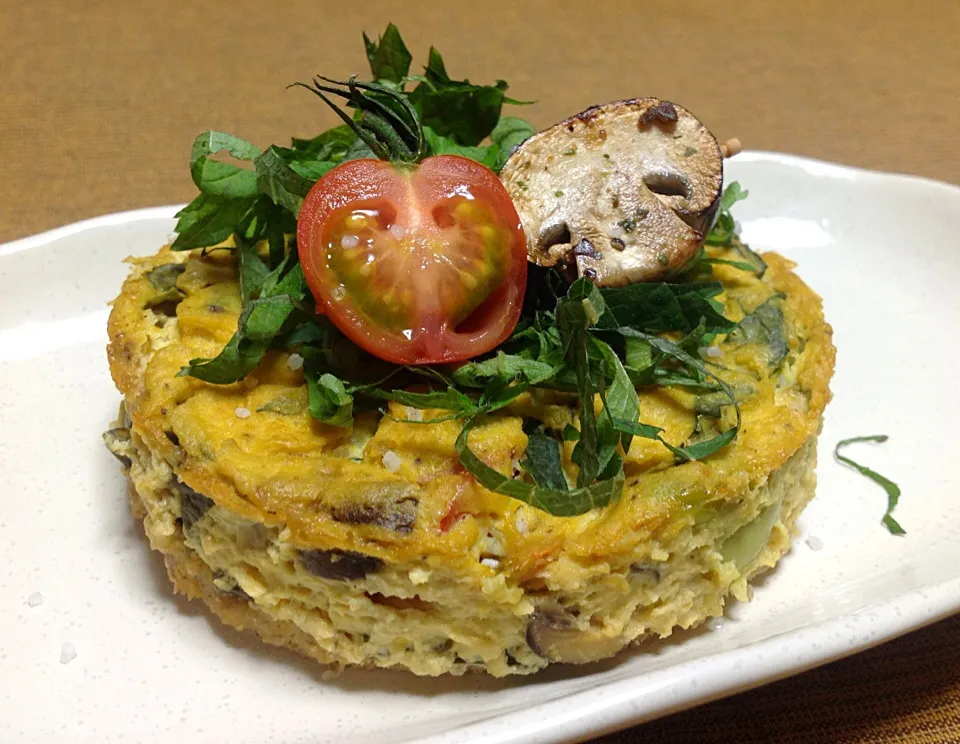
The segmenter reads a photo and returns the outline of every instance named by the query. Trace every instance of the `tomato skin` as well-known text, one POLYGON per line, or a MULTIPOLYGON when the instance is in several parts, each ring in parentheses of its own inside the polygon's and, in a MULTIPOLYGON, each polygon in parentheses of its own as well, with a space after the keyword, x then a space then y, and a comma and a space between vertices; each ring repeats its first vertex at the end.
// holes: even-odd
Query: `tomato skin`
POLYGON ((399 166, 380 160, 360 159, 343 163, 322 177, 307 195, 298 220, 298 249, 305 276, 319 308, 354 344, 383 359, 399 364, 431 364, 461 361, 491 350, 508 337, 519 320, 527 274, 526 243, 520 220, 507 192, 496 175, 480 163, 458 156, 430 156, 416 166, 399 166))

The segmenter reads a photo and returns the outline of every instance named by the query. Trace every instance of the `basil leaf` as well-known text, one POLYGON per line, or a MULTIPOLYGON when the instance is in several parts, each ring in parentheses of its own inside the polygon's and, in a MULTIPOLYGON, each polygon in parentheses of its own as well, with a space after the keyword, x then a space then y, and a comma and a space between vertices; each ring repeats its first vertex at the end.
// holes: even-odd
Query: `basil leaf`
POLYGON ((731 341, 741 344, 756 344, 766 347, 767 364, 774 369, 778 368, 789 353, 786 324, 781 305, 783 295, 776 294, 770 297, 742 319, 730 336, 731 341))
POLYGON ((425 75, 413 77, 420 82, 409 95, 409 100, 420 116, 422 124, 442 136, 451 138, 461 145, 476 146, 493 131, 500 117, 506 86, 502 81, 493 86, 480 86, 472 84, 467 80, 460 81, 452 80, 447 73, 441 56, 435 48, 431 47, 425 75))
POLYGON ((473 400, 456 389, 451 387, 443 391, 434 391, 426 393, 411 392, 403 390, 396 390, 390 391, 377 388, 364 389, 364 394, 372 397, 395 402, 418 409, 428 409, 433 408, 453 411, 458 413, 471 414, 476 411, 477 407, 473 400))
POLYGON ((452 82, 445 68, 445 64, 438 50, 431 46, 428 55, 428 63, 425 69, 426 76, 431 82, 438 83, 447 83, 452 82))
POLYGON ((625 358, 626 366, 635 371, 641 372, 650 368, 653 364, 652 346, 644 339, 630 337, 625 339, 625 358))
POLYGON ((176 214, 178 220, 175 230, 178 235, 171 247, 174 250, 186 250, 217 245, 231 236, 237 226, 255 204, 257 197, 243 198, 224 198, 201 193, 189 204, 176 214))
POLYGON ((204 158, 222 151, 226 151, 234 157, 240 160, 252 161, 261 153, 260 149, 251 143, 233 135, 226 133, 214 131, 207 131, 197 137, 192 145, 191 156, 191 165, 204 158))
POLYGON ((426 141, 431 155, 443 155, 447 154, 458 155, 478 162, 492 169, 497 165, 499 154, 499 150, 496 145, 486 146, 466 146, 458 144, 455 140, 439 135, 429 127, 424 126, 424 137, 426 141))
POLYGON ((378 159, 376 155, 367 143, 357 137, 347 150, 343 158, 343 162, 358 159, 378 159))
POLYGON ((345 124, 326 131, 311 139, 304 139, 292 138, 291 148, 297 157, 317 161, 327 161, 338 163, 344 159, 348 150, 358 139, 357 135, 345 124))
POLYGON ((256 159, 255 164, 257 185, 260 191, 268 196, 278 205, 286 208, 296 216, 299 212, 305 197, 313 186, 313 182, 304 177, 287 165, 281 150, 275 146, 272 146, 256 159))
POLYGON ((660 434, 663 430, 662 428, 636 421, 620 419, 614 419, 616 427, 619 431, 635 436, 638 436, 642 438, 661 441, 660 434))
POLYGON ((678 447, 672 445, 661 438, 660 442, 671 451, 680 462, 699 460, 715 453, 730 443, 736 438, 740 424, 708 440, 689 445, 678 447))
POLYGON ((608 310, 599 321, 596 327, 613 329, 623 326, 633 327, 652 333, 675 331, 690 332, 703 320, 707 331, 726 334, 737 326, 723 315, 721 306, 713 299, 723 291, 723 286, 718 282, 678 284, 660 283, 640 283, 600 290, 608 310))
MULTIPOLYGON (((298 195, 302 192, 309 190, 316 181, 342 162, 349 148, 358 139, 351 133, 352 138, 343 148, 337 148, 332 145, 328 146, 320 146, 321 152, 314 153, 307 150, 299 150, 295 148, 286 148, 274 145, 269 149, 293 172, 309 183, 305 188, 301 185, 294 189, 289 189, 298 195)), ((286 178, 292 178, 279 165, 269 164, 286 178)))
POLYGON ((266 343, 246 341, 238 329, 216 357, 209 359, 199 358, 193 359, 178 372, 177 376, 191 376, 213 384, 229 384, 237 381, 256 367, 266 350, 266 343))
POLYGON ((732 182, 724 190, 721 197, 717 219, 712 229, 705 239, 705 243, 709 245, 730 246, 736 236, 735 222, 729 211, 736 202, 746 199, 749 192, 742 189, 738 182, 732 182))
POLYGON ((238 224, 235 233, 235 240, 238 246, 241 240, 254 245, 264 240, 268 242, 270 250, 269 260, 272 267, 277 267, 286 255, 287 241, 286 235, 296 233, 296 217, 285 208, 276 204, 267 195, 261 195, 255 203, 252 209, 238 224))
POLYGON ((701 319, 698 325, 677 342, 677 346, 685 351, 692 356, 697 355, 699 349, 709 345, 715 334, 707 332, 705 319, 701 319))
POLYGON ((257 253, 255 243, 244 240, 239 242, 237 251, 238 263, 239 284, 242 304, 246 306, 250 301, 261 294, 264 281, 271 272, 266 264, 262 261, 257 253))
POLYGON ((315 347, 325 345, 332 334, 331 329, 312 320, 308 320, 285 335, 279 344, 283 348, 298 348, 305 345, 312 351, 316 351, 315 347))
POLYGON ((745 259, 745 263, 750 264, 753 270, 759 277, 763 276, 767 268, 767 265, 761 256, 739 240, 740 239, 735 236, 731 243, 731 248, 741 255, 745 259))
POLYGON ((293 311, 294 306, 289 296, 281 295, 254 300, 245 307, 239 318, 237 331, 217 356, 211 359, 193 359, 179 371, 177 376, 191 376, 215 384, 229 384, 241 379, 256 367, 269 347, 272 340, 279 332, 293 311))
POLYGON ((465 469, 472 474, 481 485, 489 490, 515 498, 556 516, 575 516, 607 505, 619 497, 624 484, 622 472, 607 480, 571 490, 560 490, 540 487, 507 477, 484 463, 470 448, 468 442, 469 433, 476 424, 477 419, 472 419, 463 427, 455 445, 459 460, 465 469))
POLYGON ((839 441, 835 447, 834 455, 837 460, 856 469, 859 473, 872 480, 885 490, 888 498, 886 511, 881 521, 891 534, 900 536, 906 533, 900 524, 893 518, 892 514, 898 503, 901 492, 899 486, 883 476, 869 468, 860 464, 845 456, 840 454, 840 449, 853 443, 866 442, 873 442, 882 443, 888 440, 888 435, 869 435, 850 438, 839 441))
POLYGON ((676 360, 705 378, 713 380, 734 406, 736 414, 736 424, 726 431, 706 441, 682 447, 673 446, 662 439, 660 440, 674 455, 679 462, 702 459, 713 454, 732 442, 736 438, 742 423, 741 412, 734 392, 728 384, 708 369, 702 362, 685 351, 677 344, 662 338, 644 333, 631 328, 621 328, 617 331, 626 337, 640 338, 646 340, 652 348, 665 356, 676 360))
POLYGON ((296 253, 291 253, 283 262, 264 279, 262 290, 262 296, 284 296, 289 298, 292 303, 304 297, 307 292, 307 287, 301 264, 296 262, 296 253))
POLYGON ((251 161, 260 154, 259 148, 244 140, 229 134, 213 131, 208 131, 198 136, 194 141, 191 152, 191 176, 200 191, 209 195, 232 198, 256 196, 258 192, 254 173, 250 170, 211 159, 211 155, 224 151, 238 159, 251 161))
POLYGON ((552 378, 559 369, 556 365, 513 354, 507 354, 501 351, 495 357, 479 362, 468 362, 457 368, 451 375, 452 379, 456 384, 468 387, 482 387, 491 380, 498 379, 508 382, 523 380, 532 385, 540 384, 552 378))
MULTIPOLYGON (((637 421, 640 413, 639 400, 636 390, 621 362, 610 346, 604 342, 594 339, 594 343, 600 350, 608 366, 613 368, 614 372, 610 387, 604 393, 604 420, 609 422, 611 431, 616 431, 614 420, 637 421)), ((629 451, 632 433, 624 432, 626 436, 615 436, 611 438, 614 453, 616 450, 618 438, 625 453, 629 451)))
POLYGON ((578 430, 570 424, 566 424, 563 430, 562 434, 564 442, 571 441, 575 442, 578 441, 580 435, 578 430))
POLYGON ((509 405, 529 387, 526 383, 512 384, 508 381, 501 379, 493 379, 484 389, 477 404, 477 408, 485 413, 491 412, 509 405))
POLYGON ((537 485, 542 488, 563 491, 569 491, 569 486, 562 470, 560 443, 551 437, 541 432, 536 432, 528 435, 528 440, 525 458, 519 463, 531 476, 537 485))
POLYGON ((395 25, 391 22, 377 42, 373 42, 364 32, 363 36, 367 56, 374 80, 381 81, 385 80, 400 84, 408 74, 412 57, 395 25))
POLYGON ((294 172, 312 185, 340 163, 336 161, 322 160, 306 160, 292 159, 287 162, 288 167, 294 172))
POLYGON ((728 211, 732 208, 734 204, 745 199, 749 196, 749 191, 742 188, 738 181, 733 181, 725 188, 721 196, 720 205, 720 210, 728 211))
POLYGON ((191 376, 215 384, 228 384, 240 380, 256 367, 277 336, 287 331, 287 323, 296 308, 296 301, 307 291, 300 263, 290 264, 296 260, 296 254, 291 254, 274 270, 266 274, 255 263, 261 260, 255 255, 253 246, 243 243, 240 248, 241 262, 242 294, 248 292, 235 334, 217 356, 211 359, 193 359, 179 371, 178 376, 191 376), (255 293, 259 295, 256 299, 250 299, 255 293))
POLYGON ((309 408, 311 415, 322 423, 342 428, 353 426, 353 395, 348 392, 340 379, 329 373, 325 373, 317 377, 313 375, 307 375, 309 403, 309 408))
POLYGON ((520 117, 501 116, 489 136, 498 149, 497 157, 493 168, 497 173, 502 169, 507 160, 516 148, 537 131, 527 122, 520 117))
POLYGON ((594 399, 598 390, 604 390, 602 371, 598 378, 591 369, 589 328, 595 325, 606 309, 603 298, 599 290, 586 279, 579 279, 570 286, 567 296, 557 302, 556 317, 562 341, 567 365, 575 372, 577 392, 580 400, 580 437, 574 449, 573 460, 579 467, 577 487, 585 487, 596 481, 604 464, 601 460, 601 434, 594 409, 594 399))
MULTIPOLYGON (((694 412, 698 415, 702 415, 714 418, 719 418, 722 414, 722 409, 731 404, 729 399, 723 391, 711 392, 698 396, 694 402, 694 412)), ((754 393, 754 388, 748 385, 739 384, 731 386, 737 401, 740 402, 754 393)))

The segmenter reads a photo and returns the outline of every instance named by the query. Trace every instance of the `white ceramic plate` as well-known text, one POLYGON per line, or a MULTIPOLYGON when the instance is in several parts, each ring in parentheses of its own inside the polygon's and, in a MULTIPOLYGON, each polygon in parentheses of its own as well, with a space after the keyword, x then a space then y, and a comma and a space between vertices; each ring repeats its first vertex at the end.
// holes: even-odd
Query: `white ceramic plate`
POLYGON ((734 210, 754 248, 779 250, 797 261, 801 275, 824 297, 827 317, 836 329, 838 364, 821 443, 818 496, 802 516, 800 539, 778 568, 757 586, 753 603, 731 606, 724 623, 635 650, 612 662, 505 681, 477 677, 431 680, 396 672, 349 671, 336 679, 324 679, 320 667, 225 628, 197 605, 173 596, 159 557, 151 553, 129 512, 119 468, 99 439, 119 404, 105 361, 107 305, 125 276, 124 256, 152 253, 171 236, 174 208, 159 208, 104 217, 0 246, 0 590, 0 741, 249 742, 559 742, 585 737, 685 708, 848 655, 960 610, 960 471, 953 460, 953 435, 960 408, 955 382, 960 359, 955 333, 960 321, 960 255, 956 254, 960 188, 914 178, 872 173, 781 155, 746 153, 727 168, 752 194, 734 210), (829 452, 840 437, 887 432, 890 442, 850 452, 901 484, 904 493, 897 516, 909 534, 892 538, 879 524, 886 498, 877 486, 833 461, 829 452), (62 664, 63 643, 72 644, 77 657, 62 664))

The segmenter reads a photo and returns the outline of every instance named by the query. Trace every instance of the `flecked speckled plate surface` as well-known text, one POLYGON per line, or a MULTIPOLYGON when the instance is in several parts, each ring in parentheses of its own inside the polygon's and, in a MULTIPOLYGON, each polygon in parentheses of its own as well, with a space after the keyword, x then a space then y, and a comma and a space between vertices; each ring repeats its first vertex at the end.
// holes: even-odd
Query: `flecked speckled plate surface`
POLYGON ((728 165, 728 180, 738 179, 752 194, 734 210, 755 250, 775 249, 798 261, 800 275, 824 297, 827 319, 835 326, 838 363, 821 443, 818 495, 801 519, 801 532, 793 551, 757 586, 753 603, 733 605, 722 622, 626 653, 610 662, 513 680, 415 678, 405 673, 351 671, 327 680, 319 667, 225 628, 198 606, 173 596, 159 557, 151 553, 128 509, 120 469, 101 444, 100 433, 115 414, 119 398, 110 381, 105 356, 107 305, 125 276, 124 256, 154 253, 172 234, 174 207, 107 216, 0 246, 0 587, 0 741, 64 742, 353 742, 380 741, 559 742, 584 737, 678 710, 856 652, 960 610, 960 471, 952 460, 953 423, 960 419, 960 397, 952 392, 960 359, 954 330, 960 323, 960 256, 956 251, 960 188, 909 177, 878 174, 781 155, 745 152, 728 165), (877 486, 832 461, 830 450, 841 437, 886 432, 891 441, 848 452, 901 484, 904 493, 896 515, 908 535, 892 538, 879 524, 886 496, 877 486))

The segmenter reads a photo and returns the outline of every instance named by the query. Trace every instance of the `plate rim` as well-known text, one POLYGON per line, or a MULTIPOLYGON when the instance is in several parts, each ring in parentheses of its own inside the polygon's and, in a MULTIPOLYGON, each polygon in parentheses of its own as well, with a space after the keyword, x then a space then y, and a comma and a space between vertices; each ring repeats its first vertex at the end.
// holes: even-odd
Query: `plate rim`
MULTIPOLYGON (((638 692, 634 674, 559 696, 532 706, 489 715, 436 733, 403 741, 433 744, 455 740, 496 744, 523 742, 546 744, 598 736, 749 690, 864 651, 960 612, 960 574, 945 580, 915 587, 834 618, 818 621, 734 648, 720 649, 706 655, 647 672, 637 671, 646 677, 644 693, 638 692), (792 655, 788 663, 775 652, 789 637, 792 655), (696 687, 689 685, 691 671, 696 671, 700 682, 696 687), (661 702, 645 703, 645 695, 661 702)), ((798 155, 750 149, 737 155, 733 161, 799 167, 812 177, 850 181, 862 185, 878 183, 933 190, 949 199, 960 199, 960 185, 916 175, 868 169, 798 155)), ((139 222, 173 219, 183 203, 134 209, 91 217, 0 244, 0 260, 21 252, 36 249, 91 230, 139 222)))
POLYGON ((683 687, 692 667, 701 667, 699 674, 708 682, 677 696, 674 704, 645 709, 635 690, 635 677, 631 676, 559 697, 527 709, 492 715, 437 734, 403 741, 412 744, 448 744, 452 733, 465 735, 459 740, 482 744, 555 744, 584 740, 645 723, 760 687, 860 653, 960 613, 960 579, 959 575, 945 581, 915 588, 839 617, 816 622, 731 649, 723 649, 707 655, 648 672, 647 689, 651 679, 663 678, 655 688, 658 693, 683 687), (765 652, 777 648, 784 637, 789 637, 794 643, 817 639, 818 645, 807 643, 786 669, 777 662, 778 656, 765 652), (746 672, 733 684, 722 674, 752 653, 765 661, 739 667, 746 672), (869 629, 873 631, 868 642, 849 643, 849 638, 869 629), (495 717, 498 730, 489 731, 488 722, 495 717), (586 699, 588 704, 582 707, 572 706, 571 702, 586 699), (845 630, 824 640, 826 634, 841 627, 845 630), (904 617, 911 617, 911 622, 903 623, 904 617), (605 691, 609 699, 600 698, 605 691), (874 623, 881 625, 879 632, 874 623))

